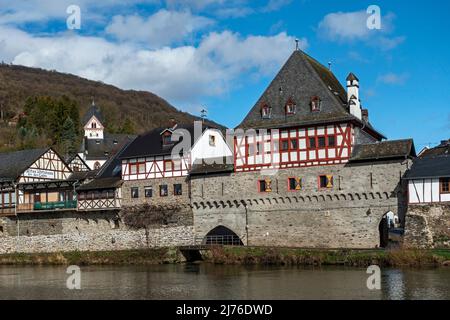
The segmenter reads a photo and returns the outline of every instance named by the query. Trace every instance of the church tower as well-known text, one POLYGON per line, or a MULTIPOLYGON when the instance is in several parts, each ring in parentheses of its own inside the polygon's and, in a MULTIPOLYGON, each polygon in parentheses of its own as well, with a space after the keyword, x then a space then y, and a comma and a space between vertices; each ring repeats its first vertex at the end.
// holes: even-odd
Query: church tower
POLYGON ((84 135, 87 139, 91 139, 102 140, 104 137, 104 127, 102 123, 103 119, 100 109, 96 106, 94 100, 91 106, 88 110, 83 119, 84 131, 84 135))

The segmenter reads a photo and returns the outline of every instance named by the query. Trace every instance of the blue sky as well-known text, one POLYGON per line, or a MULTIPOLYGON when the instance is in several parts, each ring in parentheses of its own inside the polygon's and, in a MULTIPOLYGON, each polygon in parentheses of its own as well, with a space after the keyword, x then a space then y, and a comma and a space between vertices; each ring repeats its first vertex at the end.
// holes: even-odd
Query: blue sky
POLYGON ((450 138, 450 47, 448 33, 450 29, 450 3, 441 0, 416 1, 412 4, 406 1, 266 0, 255 1, 245 0, 131 0, 124 3, 118 0, 91 1, 87 0, 32 0, 24 1, 0 0, 0 59, 6 62, 62 71, 113 84, 121 88, 152 91, 166 99, 178 108, 197 114, 202 107, 208 108, 210 118, 230 127, 236 126, 251 108, 293 50, 295 37, 299 39, 303 49, 325 65, 331 60, 333 72, 343 84, 348 72, 353 71, 360 79, 362 105, 369 109, 371 122, 390 139, 413 137, 418 150, 427 144, 435 145, 441 140, 450 138), (381 30, 370 30, 365 26, 368 5, 377 5, 381 10, 381 30), (81 30, 68 30, 66 9, 71 3, 81 8, 81 30))

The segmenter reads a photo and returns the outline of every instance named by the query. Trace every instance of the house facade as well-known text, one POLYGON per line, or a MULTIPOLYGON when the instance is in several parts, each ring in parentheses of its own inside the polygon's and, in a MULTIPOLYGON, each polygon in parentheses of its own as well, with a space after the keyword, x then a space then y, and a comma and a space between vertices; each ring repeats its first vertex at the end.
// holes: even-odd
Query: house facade
POLYGON ((191 177, 195 235, 198 243, 228 241, 257 246, 271 245, 309 247, 354 247, 373 248, 387 245, 388 215, 396 215, 403 224, 407 208, 405 186, 402 177, 409 167, 415 152, 413 140, 381 141, 386 138, 374 128, 370 122, 367 109, 362 109, 359 94, 359 79, 352 73, 346 78, 346 91, 329 69, 301 51, 295 51, 235 131, 234 150, 234 170, 230 172, 224 167, 204 166, 196 170, 191 177))

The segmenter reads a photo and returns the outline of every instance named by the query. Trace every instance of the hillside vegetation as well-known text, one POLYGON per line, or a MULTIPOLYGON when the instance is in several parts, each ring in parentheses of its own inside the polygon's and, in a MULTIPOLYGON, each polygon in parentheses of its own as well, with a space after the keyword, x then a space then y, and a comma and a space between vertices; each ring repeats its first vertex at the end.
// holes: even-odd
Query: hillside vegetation
MULTIPOLYGON (((17 128, 11 128, 11 120, 16 119, 25 111, 27 102, 31 99, 50 99, 55 102, 63 99, 75 105, 78 110, 80 120, 93 101, 100 107, 105 118, 107 132, 114 133, 122 131, 124 127, 128 128, 132 127, 135 133, 141 133, 154 128, 166 126, 172 118, 179 123, 187 123, 199 118, 185 112, 178 110, 163 99, 154 94, 149 92, 129 90, 122 90, 116 87, 99 82, 87 80, 74 75, 34 68, 4 64, 0 64, 0 150, 22 149, 34 145, 29 143, 21 143, 17 138, 19 133, 17 128)), ((34 143, 39 146, 50 142, 60 141, 60 137, 47 136, 34 143)), ((46 117, 45 121, 56 121, 46 117)), ((71 120, 76 122, 76 120, 71 115, 71 120)), ((62 125, 65 119, 60 119, 62 125)))

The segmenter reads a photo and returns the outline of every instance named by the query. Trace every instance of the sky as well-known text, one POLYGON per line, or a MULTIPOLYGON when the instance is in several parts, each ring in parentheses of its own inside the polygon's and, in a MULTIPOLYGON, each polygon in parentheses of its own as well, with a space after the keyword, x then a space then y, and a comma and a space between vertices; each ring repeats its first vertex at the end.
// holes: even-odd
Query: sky
POLYGON ((150 91, 162 97, 179 109, 199 115, 202 108, 208 109, 208 118, 230 127, 236 127, 255 103, 295 48, 295 39, 299 40, 300 48, 326 66, 330 61, 332 70, 343 85, 349 72, 355 73, 360 81, 360 96, 363 107, 369 109, 370 122, 389 139, 414 138, 417 151, 427 145, 433 146, 450 137, 450 24, 450 5, 449 1, 433 0, 423 1, 385 0, 381 1, 317 0, 113 0, 0 0, 0 60, 10 63, 64 72, 114 85, 121 88, 150 91), (369 29, 366 22, 372 15, 366 11, 372 4, 380 8, 380 27, 369 29))

